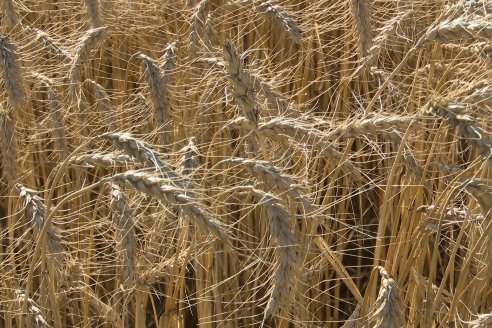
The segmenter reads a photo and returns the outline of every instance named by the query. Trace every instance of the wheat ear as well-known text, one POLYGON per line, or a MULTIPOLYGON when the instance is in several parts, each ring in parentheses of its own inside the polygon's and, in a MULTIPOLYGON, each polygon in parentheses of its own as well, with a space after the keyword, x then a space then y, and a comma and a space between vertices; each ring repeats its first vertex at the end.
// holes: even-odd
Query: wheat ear
POLYGON ((99 12, 99 1, 97 0, 84 0, 85 4, 87 8, 87 13, 90 18, 92 27, 94 28, 98 28, 102 25, 99 12))
POLYGON ((103 124, 108 127, 110 131, 117 131, 118 127, 114 108, 111 101, 109 96, 101 85, 94 81, 90 79, 85 79, 84 83, 92 92, 94 96, 96 103, 96 107, 98 110, 102 119, 103 124))
POLYGON ((425 111, 426 113, 439 116, 448 120, 448 122, 452 127, 457 126, 459 127, 460 136, 466 140, 470 144, 477 147, 482 157, 486 159, 489 169, 492 170, 492 142, 486 138, 486 132, 474 123, 474 120, 471 116, 464 114, 464 110, 463 106, 457 104, 447 103, 442 104, 436 103, 434 104, 429 104, 428 108, 425 111))
POLYGON ((371 0, 351 0, 350 5, 353 18, 355 22, 357 32, 359 41, 359 51, 361 58, 366 57, 371 44, 372 36, 372 25, 371 4, 371 0))
POLYGON ((134 225, 133 213, 129 206, 128 200, 117 184, 111 184, 111 198, 110 205, 114 213, 113 215, 113 219, 117 227, 120 241, 120 246, 124 253, 123 270, 123 281, 130 285, 134 283, 136 262, 136 245, 137 247, 134 225))
POLYGON ((70 163, 78 165, 91 165, 103 168, 111 168, 115 166, 125 167, 129 165, 134 165, 135 163, 132 157, 125 155, 120 154, 104 153, 92 153, 73 157, 70 161, 70 163))
POLYGON ((161 74, 159 67, 155 64, 153 59, 143 54, 139 54, 139 57, 142 62, 144 70, 144 76, 150 89, 150 96, 154 111, 155 119, 158 128, 159 136, 159 140, 162 146, 167 147, 171 144, 170 112, 170 108, 168 86, 161 74))
POLYGON ((284 193, 295 203, 301 205, 304 209, 305 213, 309 213, 313 214, 315 212, 315 208, 311 201, 303 195, 300 189, 290 178, 279 173, 281 171, 266 161, 260 161, 252 159, 238 158, 231 158, 220 161, 219 164, 226 163, 240 165, 245 168, 248 173, 256 178, 263 183, 268 190, 272 190, 276 188, 279 192, 284 193))
POLYGON ((490 40, 492 37, 492 25, 490 22, 483 20, 475 20, 469 21, 459 18, 452 21, 445 21, 432 28, 426 33, 422 42, 438 41, 439 42, 451 42, 464 39, 473 40, 481 39, 490 40))
POLYGON ((78 44, 74 54, 69 73, 70 85, 70 95, 74 100, 80 88, 80 83, 82 79, 84 64, 87 64, 91 51, 101 44, 107 37, 108 27, 100 27, 87 31, 78 44))
POLYGON ((288 211, 281 205, 279 200, 272 195, 251 187, 247 189, 259 198, 259 204, 265 209, 269 224, 269 230, 271 237, 277 245, 277 250, 278 258, 276 264, 276 268, 273 274, 273 285, 270 291, 270 297, 265 308, 264 317, 264 321, 269 318, 273 317, 282 308, 287 308, 291 302, 292 293, 295 288, 296 280, 297 250, 298 244, 294 235, 288 211))
MULTIPOLYGON (((28 314, 31 320, 31 325, 36 328, 46 328, 50 327, 47 322, 41 310, 34 301, 30 298, 27 299, 28 307, 28 314)), ((20 291, 21 290, 16 290, 15 292, 17 300, 18 301, 20 306, 24 303, 26 298, 24 292, 20 291)))
MULTIPOLYGON (((36 239, 39 239, 39 234, 42 230, 44 225, 46 208, 40 198, 31 190, 26 188, 17 182, 16 188, 23 203, 25 216, 33 229, 34 235, 36 239)), ((50 223, 47 230, 46 241, 48 250, 51 255, 61 263, 63 263, 62 259, 64 256, 64 249, 60 238, 51 224, 50 223)))
POLYGON ((69 153, 69 149, 65 131, 65 126, 63 122, 63 118, 62 107, 59 101, 57 94, 53 88, 49 87, 47 96, 48 100, 49 114, 53 127, 54 141, 55 145, 55 149, 58 154, 60 160, 63 160, 68 157, 69 153))
POLYGON ((182 156, 181 161, 181 174, 186 175, 190 175, 200 166, 200 162, 199 158, 200 154, 196 145, 196 138, 192 137, 187 145, 181 149, 182 156))
POLYGON ((228 76, 233 85, 233 91, 235 102, 243 114, 243 116, 256 126, 258 126, 259 113, 258 112, 255 101, 254 84, 251 77, 243 71, 241 60, 233 48, 231 43, 228 39, 224 44, 223 48, 224 58, 225 59, 228 76))
POLYGON ((269 1, 262 0, 258 4, 254 4, 255 11, 257 11, 269 21, 270 21, 273 26, 278 26, 285 30, 298 45, 302 45, 301 31, 296 22, 278 5, 276 5, 269 1))
POLYGON ((165 84, 169 83, 171 75, 176 67, 177 56, 176 53, 177 51, 176 42, 171 42, 173 43, 168 44, 165 49, 164 54, 161 59, 161 69, 162 69, 164 73, 163 78, 165 84))
POLYGON ((18 15, 16 10, 15 5, 12 0, 2 0, 2 3, 3 9, 11 24, 15 26, 19 24, 19 22, 18 15))
POLYGON ((359 317, 361 306, 361 304, 357 304, 357 305, 353 312, 347 320, 341 327, 342 328, 359 328, 359 317))
POLYGON ((381 287, 376 301, 370 314, 371 320, 375 320, 374 328, 388 328, 403 327, 401 318, 402 312, 401 314, 400 304, 396 282, 392 279, 383 267, 378 267, 381 277, 381 287))
POLYGON ((157 199, 164 203, 181 210, 190 217, 199 228, 208 233, 212 233, 222 241, 226 246, 233 247, 226 232, 220 223, 214 219, 210 218, 208 211, 203 205, 199 204, 194 200, 185 194, 183 189, 168 185, 169 181, 161 178, 156 177, 144 172, 132 171, 128 171, 124 173, 115 175, 110 178, 112 181, 125 184, 132 188, 157 199))
POLYGON ((17 165, 16 158, 17 150, 16 143, 14 133, 14 127, 13 123, 8 116, 7 112, 0 106, 0 148, 2 155, 2 162, 3 172, 10 186, 12 186, 15 184, 17 176, 17 165))
POLYGON ((21 108, 26 102, 26 93, 24 85, 22 68, 21 67, 20 61, 15 48, 7 37, 0 36, 0 68, 1 68, 9 103, 15 108, 21 108))
POLYGON ((171 166, 160 159, 161 154, 151 149, 148 145, 126 133, 121 134, 117 133, 110 133, 106 134, 102 134, 100 138, 111 141, 116 148, 123 151, 128 155, 143 163, 147 164, 155 168, 165 176, 172 181, 173 184, 182 187, 182 178, 175 172, 171 166))
POLYGON ((485 314, 481 314, 477 315, 478 318, 470 322, 470 327, 473 328, 487 328, 491 326, 492 324, 492 311, 491 313, 485 314))
POLYGON ((196 7, 193 14, 192 23, 192 28, 190 36, 190 53, 193 59, 198 52, 200 39, 202 39, 204 35, 207 18, 213 4, 215 0, 202 0, 196 7))
POLYGON ((288 136, 300 144, 310 144, 325 157, 339 161, 342 168, 347 172, 351 174, 359 181, 363 180, 362 176, 354 164, 348 159, 342 162, 343 154, 337 150, 329 143, 325 142, 323 133, 319 130, 312 128, 308 128, 304 127, 295 120, 291 120, 282 118, 275 118, 268 122, 261 125, 259 129, 262 134, 273 140, 279 141, 286 146, 290 146, 290 144, 285 136, 288 136))
POLYGON ((45 32, 36 28, 24 27, 24 30, 29 33, 35 35, 35 39, 39 41, 43 45, 43 49, 47 49, 49 53, 57 58, 62 61, 70 62, 72 59, 70 54, 61 46, 49 35, 45 32))

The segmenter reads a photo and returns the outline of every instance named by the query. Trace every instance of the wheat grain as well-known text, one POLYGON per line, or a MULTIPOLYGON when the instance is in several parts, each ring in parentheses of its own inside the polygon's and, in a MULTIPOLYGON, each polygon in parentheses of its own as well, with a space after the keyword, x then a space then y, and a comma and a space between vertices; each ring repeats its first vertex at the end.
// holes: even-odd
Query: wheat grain
POLYGON ((295 289, 296 281, 297 250, 298 244, 294 236, 290 222, 290 216, 287 210, 281 205, 279 200, 272 195, 252 188, 246 188, 259 198, 259 204, 265 209, 269 224, 269 229, 272 239, 276 242, 278 251, 278 258, 276 262, 276 268, 272 278, 274 282, 270 292, 270 297, 265 308, 264 316, 264 320, 273 317, 282 308, 288 309, 291 299, 292 293, 295 289))
POLYGON ((179 187, 183 186, 181 182, 183 180, 174 170, 171 166, 160 159, 161 155, 150 148, 148 145, 126 133, 122 134, 116 133, 108 133, 100 136, 103 139, 110 140, 117 149, 122 150, 128 155, 143 163, 150 165, 163 174, 173 181, 171 182, 179 187))
POLYGON ((226 232, 220 223, 214 219, 210 218, 208 211, 203 205, 197 203, 191 198, 184 194, 184 190, 168 185, 169 181, 147 174, 149 173, 134 171, 128 171, 124 173, 115 175, 110 178, 112 181, 126 184, 132 188, 155 198, 186 213, 199 228, 208 233, 212 233, 222 241, 225 246, 232 247, 226 232))
POLYGON ((281 175, 278 168, 271 165, 265 161, 260 161, 252 159, 238 158, 231 158, 220 161, 219 164, 226 163, 240 165, 245 168, 248 173, 256 178, 263 183, 268 190, 272 190, 277 189, 279 192, 284 193, 295 203, 300 204, 304 207, 304 212, 312 214, 316 211, 314 206, 310 200, 302 194, 300 189, 289 177, 281 175))
POLYGON ((347 159, 342 162, 343 154, 337 150, 329 143, 325 141, 323 133, 319 130, 312 128, 303 127, 297 120, 292 120, 281 118, 276 118, 260 126, 259 131, 269 138, 284 143, 288 146, 290 145, 289 141, 284 136, 288 136, 292 138, 300 144, 307 144, 311 145, 316 149, 324 156, 328 158, 337 160, 343 169, 353 175, 358 181, 362 181, 363 179, 359 171, 351 161, 347 159))
POLYGON ((438 116, 447 119, 451 127, 458 126, 461 137, 465 139, 469 143, 474 146, 477 147, 482 157, 486 159, 489 169, 492 169, 492 142, 486 138, 487 134, 484 130, 475 124, 472 117, 464 113, 465 108, 462 105, 450 103, 430 103, 424 113, 438 116))
POLYGON ((243 114, 243 116, 256 126, 258 125, 259 114, 256 106, 253 82, 250 76, 244 73, 241 62, 239 57, 233 48, 231 43, 229 40, 224 43, 223 50, 226 67, 229 78, 233 85, 233 91, 235 102, 243 114))
POLYGON ((190 47, 189 51, 192 58, 195 58, 197 53, 198 53, 200 40, 204 37, 205 28, 209 12, 211 10, 215 0, 203 0, 199 2, 194 11, 192 19, 192 30, 190 36, 190 47))
POLYGON ((180 152, 183 154, 181 160, 181 175, 190 175, 200 166, 200 162, 199 158, 200 154, 196 145, 196 140, 193 136, 189 141, 189 142, 186 146, 182 148, 180 152))
POLYGON ((422 42, 436 41, 441 42, 452 42, 464 39, 472 40, 483 39, 490 40, 492 37, 492 24, 484 20, 479 20, 467 21, 461 18, 451 21, 445 21, 432 28, 426 33, 422 42))
POLYGON ((26 93, 23 78, 23 74, 19 58, 15 48, 7 37, 0 36, 0 69, 1 69, 10 105, 16 108, 22 108, 26 101, 26 93))

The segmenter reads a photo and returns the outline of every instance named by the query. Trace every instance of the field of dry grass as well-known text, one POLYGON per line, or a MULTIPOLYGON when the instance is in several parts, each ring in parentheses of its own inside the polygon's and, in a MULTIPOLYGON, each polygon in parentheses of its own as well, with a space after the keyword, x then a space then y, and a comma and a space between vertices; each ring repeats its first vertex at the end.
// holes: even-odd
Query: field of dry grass
POLYGON ((492 327, 492 1, 416 0, 175 0, 1 0, 0 51, 0 328, 62 327, 264 327, 293 328, 492 327))

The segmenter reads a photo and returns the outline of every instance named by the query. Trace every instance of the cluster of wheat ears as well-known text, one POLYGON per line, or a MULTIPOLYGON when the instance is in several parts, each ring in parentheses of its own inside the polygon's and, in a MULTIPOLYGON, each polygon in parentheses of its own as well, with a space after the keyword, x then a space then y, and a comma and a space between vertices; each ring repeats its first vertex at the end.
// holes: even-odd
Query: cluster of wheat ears
POLYGON ((205 327, 343 327, 347 328, 438 327, 492 327, 492 133, 492 1, 448 0, 296 0, 277 2, 266 0, 2 0, 0 35, 0 327, 205 327))

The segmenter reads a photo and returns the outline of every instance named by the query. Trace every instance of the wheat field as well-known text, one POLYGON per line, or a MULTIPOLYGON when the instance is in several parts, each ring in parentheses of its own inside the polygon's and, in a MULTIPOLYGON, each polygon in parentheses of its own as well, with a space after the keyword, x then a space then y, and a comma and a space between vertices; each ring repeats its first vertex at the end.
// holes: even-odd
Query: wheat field
POLYGON ((2 0, 0 43, 0 328, 49 327, 184 327, 373 328, 412 327, 433 328, 492 327, 492 1, 401 0, 2 0))

